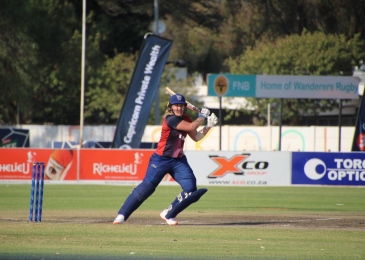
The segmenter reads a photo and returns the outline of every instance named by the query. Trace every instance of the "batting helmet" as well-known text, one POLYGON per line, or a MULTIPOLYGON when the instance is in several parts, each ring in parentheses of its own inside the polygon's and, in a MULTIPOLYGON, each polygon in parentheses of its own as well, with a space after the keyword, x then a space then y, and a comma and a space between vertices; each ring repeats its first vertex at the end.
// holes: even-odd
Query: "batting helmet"
POLYGON ((182 104, 186 106, 187 104, 183 95, 179 94, 173 94, 175 95, 171 96, 167 105, 169 107, 174 104, 182 104))

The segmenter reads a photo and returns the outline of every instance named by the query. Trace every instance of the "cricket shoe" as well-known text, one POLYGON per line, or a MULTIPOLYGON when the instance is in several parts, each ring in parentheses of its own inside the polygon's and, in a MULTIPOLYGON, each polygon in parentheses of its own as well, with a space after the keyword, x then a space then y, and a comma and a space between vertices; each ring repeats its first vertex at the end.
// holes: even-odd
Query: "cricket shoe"
POLYGON ((124 215, 118 214, 118 215, 114 220, 114 222, 112 223, 117 225, 118 224, 122 224, 124 220, 124 215))
POLYGON ((178 225, 178 222, 176 221, 172 218, 167 219, 166 216, 168 212, 166 208, 165 210, 164 210, 160 213, 160 217, 164 220, 165 220, 167 224, 172 226, 173 225, 178 225))

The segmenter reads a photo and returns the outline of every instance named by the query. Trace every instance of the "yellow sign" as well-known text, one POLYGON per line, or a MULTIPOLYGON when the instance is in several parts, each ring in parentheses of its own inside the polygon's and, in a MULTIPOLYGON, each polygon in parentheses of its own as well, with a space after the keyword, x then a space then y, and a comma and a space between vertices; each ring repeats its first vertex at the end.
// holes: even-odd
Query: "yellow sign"
POLYGON ((225 76, 221 75, 217 77, 214 82, 214 89, 217 94, 221 96, 223 96, 227 93, 228 89, 228 84, 229 84, 228 80, 225 76))

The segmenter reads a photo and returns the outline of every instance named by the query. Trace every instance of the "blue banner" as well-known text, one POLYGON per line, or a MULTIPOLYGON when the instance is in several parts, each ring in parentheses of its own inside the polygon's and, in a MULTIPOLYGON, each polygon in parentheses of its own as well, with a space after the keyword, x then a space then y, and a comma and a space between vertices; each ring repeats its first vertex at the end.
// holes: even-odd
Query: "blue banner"
POLYGON ((355 127, 355 131, 353 139, 352 151, 365 151, 365 101, 364 96, 363 94, 362 98, 357 117, 357 119, 355 127))
POLYGON ((0 129, 0 137, 1 141, 0 143, 0 147, 8 147, 6 148, 15 147, 30 147, 29 138, 29 130, 24 129, 6 128, 2 128, 4 129, 0 129))
POLYGON ((112 148, 119 148, 124 149, 139 148, 144 130, 147 123, 155 96, 158 89, 161 77, 172 45, 172 41, 152 34, 148 34, 143 42, 139 58, 136 65, 129 87, 121 112, 117 125, 117 127, 112 145, 112 148))
POLYGON ((328 152, 324 153, 318 152, 292 152, 292 184, 324 185, 338 185, 365 186, 365 153, 340 153, 328 152))

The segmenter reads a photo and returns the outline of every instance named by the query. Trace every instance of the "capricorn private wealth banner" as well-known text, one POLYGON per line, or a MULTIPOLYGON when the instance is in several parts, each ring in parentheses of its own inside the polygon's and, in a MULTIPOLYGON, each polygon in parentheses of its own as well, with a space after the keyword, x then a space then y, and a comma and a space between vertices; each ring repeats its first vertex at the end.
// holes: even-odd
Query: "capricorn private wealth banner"
POLYGON ((242 75, 220 74, 210 74, 208 77, 208 96, 223 96, 234 97, 241 96, 246 97, 269 98, 301 98, 324 99, 358 99, 358 88, 359 80, 353 77, 343 76, 291 76, 269 75, 242 75))
POLYGON ((124 149, 139 148, 144 129, 148 121, 148 119, 156 93, 159 87, 160 80, 172 45, 172 41, 155 35, 149 34, 145 39, 142 45, 139 58, 134 71, 118 122, 112 145, 112 148, 120 148, 124 149))

